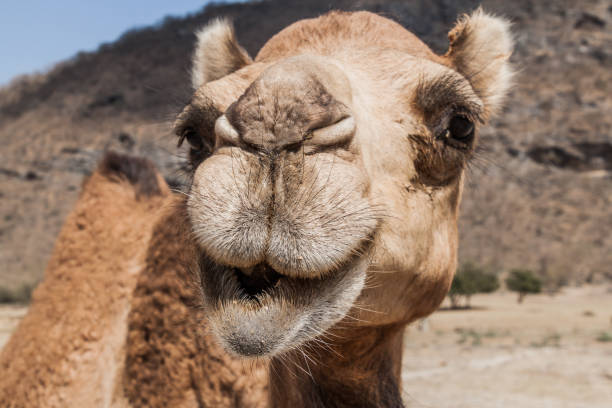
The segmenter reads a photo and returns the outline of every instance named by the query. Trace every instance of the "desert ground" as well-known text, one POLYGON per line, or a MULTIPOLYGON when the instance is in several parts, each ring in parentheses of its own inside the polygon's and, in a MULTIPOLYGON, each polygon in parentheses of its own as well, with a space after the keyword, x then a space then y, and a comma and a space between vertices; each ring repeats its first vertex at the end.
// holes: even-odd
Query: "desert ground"
MULTIPOLYGON (((612 407, 612 285, 598 285, 566 289, 553 297, 546 295, 528 295, 523 304, 517 304, 515 294, 500 292, 494 294, 473 296, 471 310, 449 310, 444 307, 424 321, 413 325, 407 333, 403 363, 403 390, 407 406, 417 408, 495 408, 499 407, 526 408, 606 408, 612 407)), ((27 311, 27 306, 0 306, 0 348, 4 345, 10 335, 27 311)))
POLYGON ((410 407, 474 408, 479 407, 564 408, 612 408, 612 287, 603 285, 567 289, 553 297, 546 295, 528 296, 520 306, 514 293, 498 293, 473 297, 471 310, 441 310, 432 315, 424 324, 413 325, 407 335, 403 363, 403 383, 406 403, 410 407))

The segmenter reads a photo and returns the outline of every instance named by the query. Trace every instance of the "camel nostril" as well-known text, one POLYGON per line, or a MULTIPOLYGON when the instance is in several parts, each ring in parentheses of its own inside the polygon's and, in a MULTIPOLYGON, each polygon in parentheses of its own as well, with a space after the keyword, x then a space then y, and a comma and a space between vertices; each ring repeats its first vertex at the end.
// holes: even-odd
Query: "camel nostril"
POLYGON ((224 114, 216 120, 214 129, 216 137, 217 137, 227 143, 234 145, 240 145, 240 137, 239 133, 233 125, 229 122, 228 118, 224 114))
POLYGON ((234 272, 237 278, 241 288, 247 296, 254 298, 276 286, 282 276, 268 265, 264 263, 250 268, 234 268, 234 272))
POLYGON ((356 126, 354 118, 351 116, 343 118, 328 126, 312 130, 309 140, 311 144, 322 145, 335 145, 344 143, 351 139, 355 132, 356 126))

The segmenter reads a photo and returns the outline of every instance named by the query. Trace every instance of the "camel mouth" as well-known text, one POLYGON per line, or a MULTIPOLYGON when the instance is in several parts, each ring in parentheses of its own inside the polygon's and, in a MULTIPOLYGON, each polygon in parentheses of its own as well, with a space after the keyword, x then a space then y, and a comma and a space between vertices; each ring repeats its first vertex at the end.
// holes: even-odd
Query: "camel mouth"
POLYGON ((294 301, 297 297, 309 295, 316 295, 316 291, 323 285, 337 281, 343 275, 343 271, 339 270, 324 276, 315 276, 308 278, 290 276, 280 272, 265 262, 247 268, 221 265, 207 258, 205 266, 201 266, 202 281, 205 288, 215 288, 216 300, 226 307, 228 303, 242 307, 250 311, 267 306, 273 303, 294 301))
POLYGON ((247 299, 256 301, 262 297, 270 293, 273 289, 278 287, 281 283, 281 279, 286 278, 271 267, 265 263, 262 263, 250 268, 232 268, 232 272, 238 281, 242 293, 247 299))
POLYGON ((227 351, 240 357, 260 357, 271 356, 284 352, 318 336, 346 315, 363 287, 368 264, 367 256, 357 256, 342 267, 327 275, 308 278, 295 277, 280 273, 265 262, 248 268, 221 265, 202 253, 200 258, 199 269, 203 299, 207 311, 210 328, 227 351))

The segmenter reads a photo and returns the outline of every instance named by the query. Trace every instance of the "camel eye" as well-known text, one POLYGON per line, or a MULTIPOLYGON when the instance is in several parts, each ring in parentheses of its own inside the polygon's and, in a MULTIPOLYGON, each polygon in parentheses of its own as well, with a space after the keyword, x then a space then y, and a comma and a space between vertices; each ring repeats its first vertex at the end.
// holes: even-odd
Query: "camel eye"
POLYGON ((182 135, 182 140, 187 140, 187 141, 192 149, 197 150, 201 150, 203 147, 203 143, 202 139, 198 133, 192 129, 187 129, 182 135))
POLYGON ((474 124, 469 119, 464 116, 457 115, 453 116, 449 122, 447 130, 447 137, 459 142, 466 144, 470 143, 474 137, 474 124))

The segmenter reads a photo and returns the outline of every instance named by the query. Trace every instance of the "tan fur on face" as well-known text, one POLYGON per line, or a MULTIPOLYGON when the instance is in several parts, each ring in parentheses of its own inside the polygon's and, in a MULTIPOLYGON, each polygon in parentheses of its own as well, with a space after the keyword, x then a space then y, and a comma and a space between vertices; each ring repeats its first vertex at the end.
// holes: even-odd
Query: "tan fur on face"
POLYGON ((213 81, 231 73, 251 63, 252 61, 247 52, 237 42, 235 36, 233 27, 229 21, 224 19, 215 19, 196 33, 197 39, 197 45, 193 56, 192 83, 193 88, 197 89, 206 83, 213 81))

